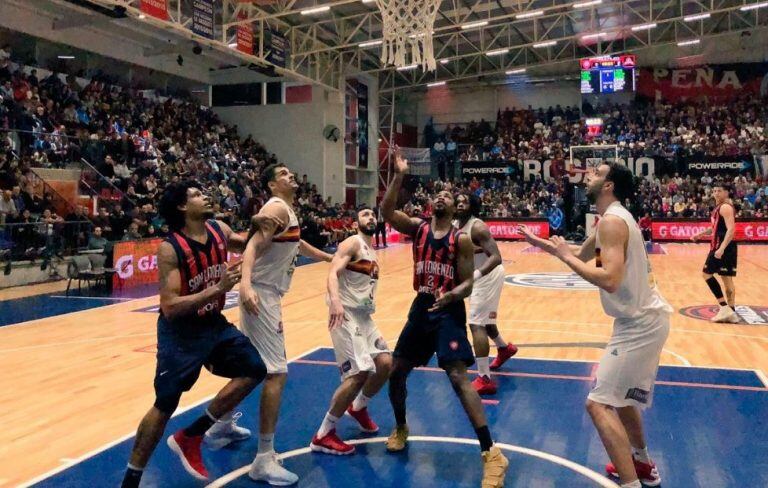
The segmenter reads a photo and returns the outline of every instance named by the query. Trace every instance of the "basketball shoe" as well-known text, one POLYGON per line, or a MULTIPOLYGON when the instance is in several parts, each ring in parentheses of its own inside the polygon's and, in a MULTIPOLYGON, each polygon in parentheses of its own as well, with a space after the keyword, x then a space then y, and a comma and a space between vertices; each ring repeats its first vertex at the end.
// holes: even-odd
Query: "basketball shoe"
MULTIPOLYGON (((635 469, 639 479, 643 485, 653 487, 659 486, 661 483, 661 479, 658 470, 654 462, 647 464, 633 458, 635 469)), ((614 464, 610 463, 606 465, 606 471, 608 475, 617 479, 620 478, 614 464)))
POLYGON ((349 455, 355 453, 355 447, 342 441, 336 434, 336 430, 332 429, 324 436, 319 439, 316 433, 310 444, 310 449, 313 451, 336 455, 349 455))
POLYGON ((388 451, 392 452, 396 452, 404 450, 406 446, 409 432, 407 425, 401 426, 396 426, 390 435, 386 442, 386 447, 388 451))
POLYGON ((243 414, 240 412, 236 412, 229 421, 220 421, 215 423, 205 434, 205 441, 209 448, 213 450, 220 449, 234 442, 245 440, 251 436, 251 430, 237 425, 237 422, 243 414))
POLYGON ((502 453, 498 447, 492 446, 490 450, 482 453, 483 465, 483 476, 481 488, 500 488, 504 486, 505 475, 509 465, 509 461, 502 453))
POLYGON ((738 316, 735 312, 731 307, 726 305, 727 306, 721 306, 718 312, 715 316, 710 319, 713 322, 724 323, 738 323, 740 320, 738 316))
POLYGON ((476 390, 479 395, 491 395, 497 393, 497 385, 490 377, 486 376, 477 376, 471 383, 472 387, 476 390))
POLYGON ((257 454, 251 465, 248 475, 253 481, 262 481, 275 486, 289 486, 298 482, 300 477, 284 468, 275 451, 257 454))
POLYGON ((345 413, 352 418, 357 422, 359 427, 363 432, 368 433, 374 433, 378 432, 379 428, 375 422, 370 418, 367 407, 357 411, 353 410, 353 407, 350 405, 345 413))
POLYGON ((201 444, 204 436, 198 436, 190 437, 184 434, 183 428, 167 438, 167 443, 169 447, 180 459, 185 470, 191 475, 199 480, 208 480, 208 472, 203 462, 201 452, 201 444))
POLYGON ((499 369, 506 361, 512 357, 518 352, 518 348, 514 345, 510 343, 506 347, 497 349, 497 355, 493 361, 490 365, 490 369, 495 370, 499 369))

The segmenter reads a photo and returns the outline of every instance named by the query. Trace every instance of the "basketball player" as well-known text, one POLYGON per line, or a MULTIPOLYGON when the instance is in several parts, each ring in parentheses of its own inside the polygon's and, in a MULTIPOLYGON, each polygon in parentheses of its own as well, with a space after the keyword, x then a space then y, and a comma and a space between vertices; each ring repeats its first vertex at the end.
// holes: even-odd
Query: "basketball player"
POLYGON ((264 169, 261 178, 261 186, 272 195, 259 212, 260 217, 282 223, 278 226, 261 226, 258 230, 252 229, 243 257, 240 297, 241 324, 244 332, 259 352, 267 368, 267 374, 261 394, 260 409, 260 434, 257 454, 250 468, 249 475, 253 480, 284 486, 296 483, 299 477, 282 467, 274 450, 274 436, 282 394, 287 376, 287 363, 281 309, 281 298, 288 291, 296 264, 297 254, 328 262, 332 259, 331 255, 317 249, 300 239, 299 223, 292 206, 298 185, 292 172, 283 164, 271 164, 264 169))
POLYGON ((737 265, 737 243, 733 240, 735 232, 735 210, 731 200, 729 187, 721 183, 716 183, 713 187, 712 193, 715 200, 716 206, 711 215, 712 227, 694 235, 690 238, 695 242, 703 235, 712 235, 710 250, 702 272, 703 278, 716 298, 720 307, 718 312, 710 321, 717 322, 737 323, 741 320, 735 311, 735 288, 733 279, 736 275, 737 265), (719 274, 725 288, 725 297, 719 283, 713 274, 719 274))
POLYGON ((469 302, 469 324, 473 339, 475 356, 479 375, 471 384, 480 395, 496 394, 497 386, 490 376, 490 370, 497 370, 510 358, 516 354, 518 348, 512 344, 507 344, 499 333, 496 322, 499 303, 504 281, 504 270, 500 253, 496 242, 491 235, 487 225, 477 217, 481 208, 481 202, 475 194, 465 193, 457 196, 456 214, 458 218, 454 223, 456 227, 469 236, 472 241, 474 252, 474 283, 469 302), (492 364, 489 365, 489 337, 496 344, 498 352, 492 364))
POLYGON ((554 236, 548 240, 540 239, 522 225, 520 229, 528 242, 556 256, 582 277, 599 288, 601 301, 605 312, 614 318, 613 334, 599 363, 596 385, 588 395, 586 407, 612 462, 606 466, 608 474, 619 478, 622 487, 658 486, 661 482, 658 470, 648 454, 640 409, 648 408, 652 404, 653 388, 662 349, 669 333, 671 307, 657 291, 640 228, 630 213, 621 203, 634 195, 633 175, 624 165, 606 162, 586 173, 587 195, 601 216, 595 233, 580 246, 569 246, 562 237, 554 236), (596 267, 586 264, 591 258, 596 258, 596 267))
POLYGON ((414 276, 413 285, 417 295, 411 306, 406 324, 399 337, 393 356, 393 366, 389 386, 389 393, 397 425, 385 444, 391 453, 405 449, 409 430, 406 423, 407 377, 415 367, 427 364, 432 355, 437 353, 439 367, 445 371, 479 439, 484 468, 482 484, 484 488, 502 487, 509 462, 493 443, 481 401, 467 376, 467 367, 474 363, 474 356, 467 337, 466 316, 463 300, 471 294, 473 283, 473 251, 471 238, 451 225, 456 211, 453 195, 447 191, 440 191, 433 199, 433 214, 430 221, 408 217, 405 213, 395 210, 396 198, 408 167, 407 161, 397 154, 394 166, 396 173, 381 204, 384 217, 396 230, 413 238, 414 276))
MULTIPOLYGON (((225 413, 229 412, 265 378, 266 366, 247 338, 221 314, 226 294, 240 279, 240 264, 226 264, 227 249, 242 250, 245 240, 238 236, 224 223, 209 219, 214 215, 211 203, 195 183, 184 182, 170 185, 163 194, 159 210, 172 232, 158 248, 158 263, 160 286, 160 313, 157 326, 158 342, 157 365, 154 383, 156 398, 154 405, 141 421, 122 487, 138 487, 144 469, 183 393, 192 387, 204 366, 214 374, 231 379, 209 405, 204 414, 190 425, 174 433, 167 441, 170 448, 179 456, 186 471, 199 480, 207 479, 208 473, 201 457, 201 443, 204 435, 225 413)), ((226 429, 219 429, 218 440, 227 435, 226 429)), ((236 437, 241 433, 230 430, 229 434, 236 437)))
POLYGON ((314 451, 340 455, 353 454, 355 447, 340 440, 335 431, 336 423, 345 412, 356 420, 362 432, 371 433, 378 432, 378 427, 368 414, 367 405, 370 399, 377 394, 389 377, 392 361, 386 342, 372 320, 371 315, 375 310, 375 295, 379 272, 376 256, 372 244, 372 237, 377 228, 377 219, 370 207, 361 207, 357 213, 357 234, 349 237, 341 243, 333 259, 328 277, 329 327, 337 361, 342 377, 342 383, 333 395, 330 408, 309 447, 314 451))

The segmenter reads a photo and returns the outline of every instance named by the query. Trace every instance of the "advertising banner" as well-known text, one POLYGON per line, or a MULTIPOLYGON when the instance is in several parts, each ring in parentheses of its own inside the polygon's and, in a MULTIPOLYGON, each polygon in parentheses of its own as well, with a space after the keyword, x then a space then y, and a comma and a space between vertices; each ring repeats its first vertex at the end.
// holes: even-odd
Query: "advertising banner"
POLYGON ((549 222, 545 220, 503 219, 490 219, 484 221, 488 227, 490 232, 494 239, 501 240, 512 240, 523 239, 523 236, 517 232, 517 227, 522 224, 526 226, 537 236, 545 239, 550 237, 550 229, 549 222))
POLYGON ((702 175, 707 171, 710 175, 723 174, 728 174, 732 175, 741 174, 756 174, 755 162, 755 158, 749 154, 745 156, 704 156, 700 157, 692 156, 680 158, 681 166, 687 174, 698 176, 702 175))
MULTIPOLYGON (((250 55, 254 55, 254 41, 253 28, 251 23, 242 23, 237 25, 236 31, 237 45, 237 50, 250 55)), ((238 15, 238 19, 242 20, 247 18, 247 14, 242 11, 238 15)))
POLYGON ((461 164, 463 177, 504 177, 512 173, 512 168, 508 162, 482 161, 463 161, 461 164))
POLYGON ((750 94, 764 96, 768 95, 768 63, 736 63, 710 66, 688 67, 674 69, 660 68, 639 70, 638 93, 648 98, 674 102, 686 99, 705 98, 714 102, 724 102, 744 94, 750 94))
POLYGON ((196 34, 210 39, 214 39, 214 7, 213 0, 193 0, 192 27, 192 31, 196 34))
MULTIPOLYGON (((706 220, 700 221, 656 221, 652 222, 652 238, 656 241, 688 241, 695 234, 712 227, 710 221, 706 220)), ((768 220, 754 220, 750 221, 737 221, 734 239, 738 242, 768 242, 768 220)), ((704 237, 701 241, 707 241, 709 237, 704 237)))
POLYGON ((268 30, 269 36, 266 48, 265 59, 276 66, 284 68, 286 65, 286 60, 289 48, 289 40, 279 32, 275 30, 268 30))
POLYGON ((140 7, 141 11, 147 15, 163 20, 168 20, 169 18, 167 8, 167 0, 141 0, 140 7))

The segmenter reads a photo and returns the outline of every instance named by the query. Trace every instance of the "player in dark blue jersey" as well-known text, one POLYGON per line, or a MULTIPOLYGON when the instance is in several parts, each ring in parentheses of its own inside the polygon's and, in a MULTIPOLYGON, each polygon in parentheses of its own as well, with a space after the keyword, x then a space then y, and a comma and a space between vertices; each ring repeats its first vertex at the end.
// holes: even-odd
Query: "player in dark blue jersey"
MULTIPOLYGON (((226 264, 227 250, 242 251, 246 240, 234 233, 225 223, 214 220, 210 201, 195 183, 185 182, 169 186, 164 192, 159 211, 171 230, 171 234, 158 248, 161 311, 157 326, 158 336, 157 368, 154 383, 156 399, 153 406, 141 421, 122 487, 138 487, 144 469, 183 393, 192 387, 204 366, 215 375, 232 378, 210 403, 204 415, 168 438, 168 445, 180 458, 186 471, 198 479, 207 479, 208 473, 201 457, 201 445, 204 434, 233 410, 266 376, 266 368, 260 356, 247 338, 221 314, 225 295, 240 279, 240 264, 226 264)), ((231 441, 233 436, 243 434, 227 422, 230 427, 221 427, 217 441, 231 441)))

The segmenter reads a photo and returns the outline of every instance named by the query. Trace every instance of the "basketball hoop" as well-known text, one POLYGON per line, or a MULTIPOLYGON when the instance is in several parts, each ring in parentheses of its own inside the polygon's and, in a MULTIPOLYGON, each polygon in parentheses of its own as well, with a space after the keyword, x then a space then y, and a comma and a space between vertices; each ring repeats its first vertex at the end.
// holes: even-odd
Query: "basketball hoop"
POLYGON ((441 0, 375 0, 381 13, 383 22, 383 40, 381 60, 383 64, 391 64, 398 68, 404 68, 414 65, 421 65, 424 70, 431 71, 436 69, 433 47, 433 29, 435 20, 441 0))

